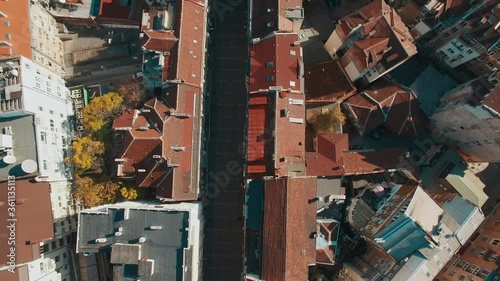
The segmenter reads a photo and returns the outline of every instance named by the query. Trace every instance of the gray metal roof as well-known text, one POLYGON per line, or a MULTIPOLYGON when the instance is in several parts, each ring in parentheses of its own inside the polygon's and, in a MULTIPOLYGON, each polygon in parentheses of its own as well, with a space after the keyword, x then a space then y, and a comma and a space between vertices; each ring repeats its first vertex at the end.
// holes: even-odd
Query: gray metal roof
POLYGON ((31 159, 38 163, 37 158, 35 127, 35 123, 34 116, 24 112, 7 112, 0 115, 0 134, 4 128, 10 127, 11 133, 13 140, 13 154, 16 158, 16 162, 12 164, 6 164, 2 161, 0 161, 0 181, 7 180, 8 175, 14 175, 19 177, 28 175, 21 170, 21 163, 25 160, 31 159))
POLYGON ((146 281, 183 280, 183 263, 184 249, 188 244, 189 213, 180 211, 150 210, 139 210, 129 209, 128 220, 124 209, 116 209, 108 208, 108 214, 102 213, 80 213, 80 222, 78 250, 82 252, 108 252, 112 251, 112 262, 118 263, 114 270, 116 278, 120 280, 138 279, 146 281), (149 272, 144 263, 139 269, 140 261, 131 261, 138 256, 137 249, 116 243, 140 245, 141 260, 154 260, 153 275, 137 276, 149 272), (161 226, 161 229, 152 230, 150 226, 161 226), (95 242, 99 238, 105 238, 106 242, 95 242), (143 243, 138 242, 141 237, 146 238, 143 243), (121 235, 115 236, 120 229, 121 235), (113 253, 116 249, 118 253, 113 253))

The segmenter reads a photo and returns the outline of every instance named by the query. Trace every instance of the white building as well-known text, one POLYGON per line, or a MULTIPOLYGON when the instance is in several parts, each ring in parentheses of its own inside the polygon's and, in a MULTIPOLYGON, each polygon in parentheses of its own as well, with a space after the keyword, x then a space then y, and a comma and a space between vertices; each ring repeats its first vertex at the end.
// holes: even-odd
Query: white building
MULTIPOLYGON (((3 147, 3 150, 13 153, 14 158, 9 159, 8 165, 0 169, 0 180, 3 174, 2 170, 7 171, 11 170, 14 165, 21 164, 25 160, 32 160, 36 162, 36 167, 30 167, 29 171, 23 171, 29 174, 36 172, 41 180, 48 181, 66 180, 70 175, 67 171, 64 162, 70 137, 73 130, 72 120, 73 112, 69 91, 60 75, 46 69, 21 56, 13 58, 0 60, 0 67, 2 71, 0 75, 0 93, 0 126, 3 126, 3 135, 7 135, 10 140, 16 140, 9 146, 3 147), (22 134, 26 137, 22 141, 26 143, 17 143, 20 139, 15 137, 13 131, 16 131, 16 124, 4 125, 3 123, 8 122, 13 123, 12 119, 5 119, 9 117, 19 118, 29 115, 33 115, 34 131, 34 140, 27 136, 28 131, 24 128, 18 131, 18 136, 22 134), (28 156, 26 146, 30 146, 35 151, 28 156)), ((26 164, 24 166, 34 166, 26 164)))

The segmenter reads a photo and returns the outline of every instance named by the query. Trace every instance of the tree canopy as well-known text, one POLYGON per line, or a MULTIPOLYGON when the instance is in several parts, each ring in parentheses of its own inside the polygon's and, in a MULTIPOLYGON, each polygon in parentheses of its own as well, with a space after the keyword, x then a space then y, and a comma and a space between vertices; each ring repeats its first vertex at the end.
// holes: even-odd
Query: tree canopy
POLYGON ((118 193, 119 185, 109 180, 94 180, 88 177, 83 177, 76 180, 77 187, 74 194, 77 199, 79 199, 85 208, 88 208, 100 205, 112 203, 116 202, 118 199, 118 193))
POLYGON ((123 111, 123 99, 118 93, 114 92, 110 92, 102 96, 92 99, 90 103, 82 109, 83 117, 82 123, 87 130, 91 132, 95 132, 100 130, 104 126, 109 123, 123 111))
POLYGON ((104 153, 104 147, 103 142, 95 141, 88 137, 82 137, 72 142, 71 147, 73 155, 65 159, 66 162, 75 166, 76 173, 79 174, 93 167, 98 157, 104 153))
POLYGON ((316 132, 332 132, 337 125, 345 125, 345 117, 342 112, 340 106, 336 106, 326 112, 327 113, 322 113, 318 111, 311 119, 311 123, 316 132))
POLYGON ((118 87, 117 91, 121 96, 126 107, 129 108, 136 108, 140 106, 145 101, 147 96, 144 88, 139 81, 135 80, 129 80, 122 84, 118 87))

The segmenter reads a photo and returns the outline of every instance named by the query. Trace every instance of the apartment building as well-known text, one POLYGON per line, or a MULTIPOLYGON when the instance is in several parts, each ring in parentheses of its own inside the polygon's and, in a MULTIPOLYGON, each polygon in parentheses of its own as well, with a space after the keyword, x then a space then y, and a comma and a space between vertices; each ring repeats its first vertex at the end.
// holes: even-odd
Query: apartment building
POLYGON ((324 46, 332 58, 339 60, 350 80, 362 86, 371 83, 397 67, 404 62, 417 53, 413 38, 408 29, 402 21, 394 9, 389 6, 384 0, 376 0, 341 19, 324 46))
POLYGON ((2 23, 0 26, 0 34, 5 38, 1 46, 0 56, 23 56, 53 72, 60 76, 64 76, 64 71, 63 44, 58 35, 58 31, 55 19, 50 15, 40 2, 31 0, 32 1, 3 1, 0 13, 2 14, 2 23))
POLYGON ((463 247, 458 254, 454 256, 450 262, 444 267, 436 278, 437 281, 468 280, 474 281, 491 280, 497 280, 500 275, 498 271, 499 264, 500 240, 500 204, 495 209, 487 218, 472 237, 470 243, 463 247))
POLYGON ((74 114, 69 96, 69 90, 65 87, 65 82, 59 75, 36 64, 25 57, 21 56, 0 60, 2 83, 0 102, 0 121, 2 128, 2 133, 7 141, 3 145, 4 156, 3 160, 7 165, 0 168, 1 174, 0 179, 6 180, 8 174, 12 173, 17 176, 28 174, 36 174, 40 180, 49 181, 65 180, 70 177, 69 171, 64 162, 64 158, 68 155, 67 149, 74 127, 72 119, 74 114), (16 168, 18 164, 24 164, 22 170, 16 168))
POLYGON ((460 248, 467 243, 469 239, 485 218, 478 207, 458 196, 453 196, 448 200, 440 200, 431 196, 419 186, 393 185, 374 190, 367 190, 354 200, 349 208, 348 215, 349 223, 363 235, 368 243, 381 259, 373 262, 361 256, 365 263, 351 263, 343 269, 344 280, 432 280, 460 248), (374 192, 381 193, 376 196, 377 200, 366 199, 372 197, 374 192))
POLYGON ((432 117, 432 121, 436 129, 455 145, 464 153, 466 158, 470 161, 477 162, 497 162, 500 158, 500 141, 498 128, 500 107, 499 109, 500 87, 492 85, 491 83, 483 78, 479 78, 458 86, 446 94, 441 98, 439 107, 432 117))
MULTIPOLYGON (((7 255, 10 247, 2 247, 4 252, 0 266, 0 280, 13 280, 46 281, 55 280, 68 281, 75 280, 71 267, 74 261, 73 238, 77 226, 75 218, 76 210, 75 206, 67 202, 69 196, 62 198, 64 192, 69 192, 64 185, 69 183, 56 183, 38 182, 33 178, 4 181, 0 186, 6 191, 8 186, 15 186, 15 210, 15 242, 14 246, 15 254, 15 260, 10 259, 7 255), (64 223, 68 228, 59 229, 56 224, 64 223), (58 189, 62 188, 63 192, 58 189)), ((8 203, 12 199, 7 197, 7 192, 3 192, 1 200, 0 212, 6 221, 8 217, 8 203)), ((8 228, 3 227, 2 232, 2 242, 7 246, 8 228)))
POLYGON ((200 280, 202 233, 203 226, 202 209, 200 203, 182 203, 158 205, 153 203, 123 202, 115 204, 101 206, 83 210, 79 214, 77 252, 90 256, 100 253, 110 253, 114 280, 121 280, 129 279, 150 281, 157 280, 200 280))

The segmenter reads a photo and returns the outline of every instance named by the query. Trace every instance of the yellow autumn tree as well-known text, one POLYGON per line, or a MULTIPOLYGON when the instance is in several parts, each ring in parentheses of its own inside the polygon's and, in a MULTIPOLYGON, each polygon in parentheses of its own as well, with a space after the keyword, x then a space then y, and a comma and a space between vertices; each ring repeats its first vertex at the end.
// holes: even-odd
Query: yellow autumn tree
POLYGON ((123 99, 118 93, 114 92, 110 92, 102 96, 94 98, 87 106, 82 109, 83 117, 82 124, 88 131, 93 132, 99 131, 102 127, 111 122, 123 109, 123 99))
POLYGON ((71 147, 73 155, 65 159, 66 163, 70 164, 75 166, 76 173, 79 174, 91 168, 94 164, 98 157, 104 153, 104 147, 103 142, 95 141, 88 137, 82 137, 72 142, 71 147))
POLYGON ((109 180, 103 181, 99 179, 94 180, 88 177, 81 178, 77 178, 76 183, 77 187, 75 191, 74 196, 82 203, 85 208, 88 208, 100 205, 112 203, 116 202, 118 198, 118 193, 119 185, 109 180))
POLYGON ((311 123, 316 132, 332 132, 337 125, 345 125, 345 117, 342 112, 340 106, 336 106, 324 113, 319 111, 315 113, 311 120, 311 123))
POLYGON ((137 189, 136 188, 132 188, 122 187, 120 190, 121 196, 125 199, 129 200, 133 200, 137 199, 138 195, 137 189))

